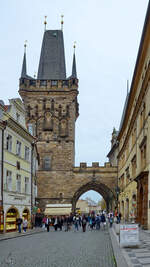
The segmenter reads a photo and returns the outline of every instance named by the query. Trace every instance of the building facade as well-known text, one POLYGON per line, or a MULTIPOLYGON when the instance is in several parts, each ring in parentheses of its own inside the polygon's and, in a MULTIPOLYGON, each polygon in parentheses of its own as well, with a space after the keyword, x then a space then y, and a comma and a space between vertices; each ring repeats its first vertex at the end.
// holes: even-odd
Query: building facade
POLYGON ((120 189, 119 202, 120 210, 125 221, 132 221, 136 220, 143 228, 150 229, 150 104, 149 106, 150 100, 150 3, 149 3, 141 40, 136 63, 133 77, 130 91, 127 95, 119 131, 118 136, 119 147, 118 154, 118 184, 120 189))
POLYGON ((35 205, 36 189, 36 176, 35 172, 37 168, 37 152, 34 138, 26 129, 24 105, 20 99, 9 99, 9 105, 3 105, 3 111, 2 121, 5 122, 6 127, 5 128, 3 142, 3 171, 2 194, 3 204, 4 225, 3 227, 5 232, 14 231, 17 229, 16 220, 19 217, 26 217, 30 227, 31 221, 31 217, 33 206, 35 205))

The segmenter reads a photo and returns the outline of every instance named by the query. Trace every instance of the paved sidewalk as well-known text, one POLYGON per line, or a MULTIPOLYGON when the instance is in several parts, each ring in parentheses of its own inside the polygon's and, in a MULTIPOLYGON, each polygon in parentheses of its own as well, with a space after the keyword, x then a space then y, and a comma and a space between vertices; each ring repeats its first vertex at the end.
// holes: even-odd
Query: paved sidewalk
POLYGON ((1 234, 0 235, 0 241, 3 241, 4 240, 16 238, 29 235, 35 234, 39 233, 47 231, 46 230, 40 227, 36 227, 38 228, 28 229, 26 233, 23 232, 23 231, 20 233, 16 232, 12 232, 1 234))
POLYGON ((113 246, 114 252, 116 258, 117 264, 118 267, 142 267, 150 267, 150 230, 141 230, 141 228, 139 233, 140 241, 140 246, 137 248, 120 248, 119 241, 119 237, 115 232, 113 227, 111 230, 110 228, 110 233, 113 246), (120 263, 118 257, 118 255, 120 259, 120 263))

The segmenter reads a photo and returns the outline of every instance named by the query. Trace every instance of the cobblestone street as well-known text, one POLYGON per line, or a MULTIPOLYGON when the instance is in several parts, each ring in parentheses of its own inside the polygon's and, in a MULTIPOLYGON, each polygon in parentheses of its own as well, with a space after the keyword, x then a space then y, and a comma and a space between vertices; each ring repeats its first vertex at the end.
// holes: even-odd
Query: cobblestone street
POLYGON ((38 267, 104 267, 115 267, 114 258, 110 239, 109 234, 107 230, 93 231, 88 231, 84 233, 80 231, 76 232, 72 231, 68 232, 61 231, 55 232, 51 229, 49 233, 45 232, 27 236, 6 240, 0 242, 0 266, 27 267, 35 266, 38 267))

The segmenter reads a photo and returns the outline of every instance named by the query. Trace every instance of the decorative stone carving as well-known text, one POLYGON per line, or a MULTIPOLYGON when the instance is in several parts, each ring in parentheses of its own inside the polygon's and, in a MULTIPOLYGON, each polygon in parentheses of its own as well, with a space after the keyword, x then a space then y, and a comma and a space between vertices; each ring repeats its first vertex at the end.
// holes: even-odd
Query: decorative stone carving
POLYGON ((43 125, 43 130, 46 131, 52 131, 53 129, 53 120, 52 116, 50 112, 46 112, 45 115, 43 125))
POLYGON ((61 119, 60 124, 60 135, 61 137, 65 137, 68 136, 68 121, 65 119, 61 119))

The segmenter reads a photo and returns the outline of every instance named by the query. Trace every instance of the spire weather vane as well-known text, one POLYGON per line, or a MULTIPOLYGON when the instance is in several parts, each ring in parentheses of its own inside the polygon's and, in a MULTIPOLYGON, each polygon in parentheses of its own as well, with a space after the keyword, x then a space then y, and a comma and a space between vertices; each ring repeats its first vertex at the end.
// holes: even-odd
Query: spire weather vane
POLYGON ((76 45, 76 41, 74 41, 73 49, 74 47, 74 52, 75 54, 76 45))
POLYGON ((24 45, 24 53, 26 53, 27 41, 28 40, 25 40, 24 45))
POLYGON ((63 32, 63 26, 64 22, 63 17, 64 19, 64 15, 61 15, 61 29, 63 32))
POLYGON ((45 26, 44 27, 45 32, 46 30, 47 20, 47 16, 45 16, 44 24, 45 26))

